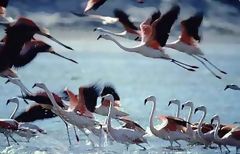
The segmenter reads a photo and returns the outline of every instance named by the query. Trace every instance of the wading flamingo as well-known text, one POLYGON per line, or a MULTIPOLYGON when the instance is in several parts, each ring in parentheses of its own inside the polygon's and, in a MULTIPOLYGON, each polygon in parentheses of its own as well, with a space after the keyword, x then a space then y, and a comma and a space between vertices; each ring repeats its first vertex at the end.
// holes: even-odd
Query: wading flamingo
POLYGON ((156 97, 154 96, 150 96, 145 99, 144 104, 145 104, 148 102, 152 102, 153 104, 152 110, 150 116, 149 123, 150 121, 150 129, 153 135, 160 138, 164 140, 168 140, 170 143, 170 147, 172 150, 173 146, 173 142, 176 142, 180 147, 180 142, 179 144, 177 140, 189 140, 189 136, 184 133, 186 130, 187 122, 181 119, 174 117, 170 116, 166 116, 162 115, 159 119, 163 122, 162 123, 158 129, 155 128, 153 124, 153 119, 156 108, 156 97))
POLYGON ((215 119, 217 121, 217 125, 214 130, 215 130, 214 133, 214 140, 216 141, 225 147, 228 151, 229 153, 230 151, 227 147, 227 145, 236 147, 236 152, 237 154, 240 147, 240 131, 239 127, 236 127, 232 129, 227 133, 221 137, 219 136, 220 124, 220 117, 216 115, 216 116, 213 117, 211 121, 212 123, 215 119))
POLYGON ((151 24, 150 25, 151 19, 151 18, 148 19, 142 23, 141 23, 140 27, 141 31, 141 43, 138 45, 134 47, 130 48, 131 47, 126 47, 122 45, 116 40, 112 37, 106 34, 102 35, 99 36, 98 39, 103 38, 107 40, 110 40, 117 44, 119 47, 125 51, 138 53, 144 56, 152 58, 159 58, 167 60, 189 71, 195 71, 195 69, 199 67, 195 66, 192 66, 176 60, 172 58, 164 52, 163 48, 165 45, 169 35, 169 33, 173 24, 177 18, 180 11, 180 7, 178 6, 174 6, 166 13, 161 17, 157 19, 151 24))
POLYGON ((141 145, 140 145, 139 141, 143 141, 144 140, 143 135, 145 135, 145 132, 139 131, 134 130, 136 129, 124 128, 113 128, 111 124, 111 115, 112 107, 113 109, 112 103, 114 103, 114 97, 110 94, 106 94, 108 95, 103 96, 104 99, 110 101, 110 106, 108 116, 106 120, 107 122, 107 130, 110 135, 115 141, 126 145, 127 148, 127 150, 130 144, 135 144, 143 148, 143 149, 147 149, 141 145))
POLYGON ((219 76, 209 68, 209 66, 203 61, 205 61, 219 71, 224 74, 228 74, 227 73, 221 70, 215 65, 211 62, 205 57, 204 58, 204 54, 198 45, 198 42, 200 42, 201 38, 198 33, 200 25, 201 25, 203 18, 203 13, 201 12, 199 12, 187 19, 182 21, 181 24, 181 34, 178 40, 174 42, 170 43, 167 43, 166 46, 167 47, 183 52, 191 56, 203 64, 213 75, 219 79, 221 79, 221 77, 219 76))

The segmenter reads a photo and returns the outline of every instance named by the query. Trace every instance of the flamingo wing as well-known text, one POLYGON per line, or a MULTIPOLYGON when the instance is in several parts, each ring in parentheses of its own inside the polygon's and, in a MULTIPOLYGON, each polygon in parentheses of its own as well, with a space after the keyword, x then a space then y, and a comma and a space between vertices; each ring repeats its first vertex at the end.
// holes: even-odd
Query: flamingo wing
POLYGON ((133 30, 137 31, 138 29, 134 24, 134 23, 129 20, 129 15, 128 15, 123 11, 119 9, 115 9, 114 12, 115 17, 119 19, 119 21, 124 27, 127 31, 129 30, 133 30))
POLYGON ((160 10, 158 10, 151 15, 151 19, 150 24, 151 24, 156 20, 161 17, 161 13, 160 10))
MULTIPOLYGON (((120 97, 113 85, 109 84, 106 84, 103 89, 101 93, 101 97, 102 97, 108 94, 112 94, 112 97, 113 95, 115 101, 114 102, 113 106, 117 108, 119 108, 121 105, 120 101, 120 97)), ((101 101, 102 105, 109 106, 110 106, 110 102, 103 99, 101 101)))
POLYGON ((180 7, 177 5, 175 5, 166 13, 160 18, 159 18, 152 23, 153 32, 152 35, 151 39, 148 41, 152 41, 154 40, 158 42, 161 47, 165 46, 166 43, 169 36, 170 31, 172 26, 178 17, 178 16, 180 12, 180 7))
POLYGON ((87 12, 92 9, 95 10, 96 10, 107 1, 105 0, 88 0, 88 2, 84 11, 85 12, 87 12))
POLYGON ((240 140, 240 129, 238 129, 231 132, 233 138, 237 140, 240 140))
POLYGON ((199 12, 189 18, 187 19, 182 21, 181 24, 183 27, 184 25, 184 29, 185 31, 182 30, 182 36, 184 36, 184 32, 186 31, 186 32, 189 37, 193 37, 196 40, 200 42, 201 39, 199 35, 199 28, 202 22, 203 18, 203 12, 199 12))
POLYGON ((137 127, 138 128, 143 131, 145 132, 145 129, 139 125, 139 124, 131 120, 126 117, 123 117, 119 118, 119 120, 124 122, 125 124, 123 127, 130 129, 134 129, 134 131, 137 127))
POLYGON ((65 91, 66 91, 69 98, 70 105, 69 106, 70 109, 75 109, 77 107, 78 103, 78 99, 76 95, 71 91, 69 89, 65 89, 65 91))
POLYGON ((43 108, 41 105, 37 104, 36 105, 32 105, 30 108, 25 111, 21 113, 16 117, 14 119, 19 122, 33 122, 33 121, 46 119, 56 117, 56 116, 51 110, 43 108))

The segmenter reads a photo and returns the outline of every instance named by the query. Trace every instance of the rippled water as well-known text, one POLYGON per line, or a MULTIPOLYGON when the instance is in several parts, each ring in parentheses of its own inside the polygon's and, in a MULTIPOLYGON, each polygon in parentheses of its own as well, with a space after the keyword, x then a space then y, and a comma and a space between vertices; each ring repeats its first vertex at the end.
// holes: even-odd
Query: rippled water
MULTIPOLYGON (((240 46, 235 44, 226 45, 222 44, 203 44, 202 48, 205 52, 207 57, 220 67, 229 73, 221 80, 215 78, 195 60, 186 55, 177 53, 170 49, 169 53, 176 59, 200 66, 201 68, 195 73, 188 72, 166 61, 150 59, 136 54, 125 53, 110 42, 102 40, 96 43, 84 42, 70 42, 76 50, 75 52, 63 52, 62 54, 76 59, 80 64, 77 65, 50 55, 44 54, 40 55, 29 65, 18 71, 23 82, 30 88, 37 80, 46 83, 50 90, 57 91, 67 86, 77 92, 78 86, 97 81, 101 83, 110 82, 115 86, 121 97, 122 106, 126 112, 130 113, 131 117, 140 123, 144 128, 148 128, 149 124, 149 114, 151 109, 151 105, 144 106, 143 102, 146 96, 153 95, 157 96, 157 114, 164 114, 171 115, 175 114, 176 109, 173 105, 170 109, 167 106, 169 100, 176 98, 182 101, 191 100, 195 103, 195 106, 204 105, 208 108, 207 120, 209 120, 213 114, 219 114, 223 123, 232 123, 239 120, 240 98, 239 92, 235 91, 223 91, 224 87, 227 83, 231 83, 240 84, 240 55, 239 51, 240 46)), ((131 146, 128 152, 123 145, 117 143, 101 148, 93 148, 87 142, 85 137, 80 133, 81 142, 75 142, 72 130, 71 135, 73 146, 69 147, 65 127, 59 118, 54 119, 34 122, 47 131, 48 135, 41 135, 37 138, 31 139, 30 143, 20 142, 19 146, 12 144, 12 147, 6 147, 5 137, 0 136, 0 152, 7 153, 165 153, 170 151, 165 148, 169 143, 153 136, 148 137, 149 144, 146 151, 142 151, 136 146, 131 146)), ((5 80, 0 78, 0 87, 1 91, 0 96, 0 114, 1 118, 7 118, 12 110, 13 106, 6 107, 5 103, 8 98, 19 95, 19 89, 12 85, 4 85, 5 80)), ((205 149, 201 146, 193 147, 189 147, 185 142, 181 142, 183 151, 176 151, 179 153, 206 153, 219 152, 218 148, 214 150, 205 149)), ((194 121, 198 120, 201 114, 200 113, 193 117, 194 121)), ((26 105, 22 102, 20 111, 25 109, 26 105)), ((187 111, 181 112, 181 117, 186 117, 187 111)), ((160 123, 155 118, 155 124, 160 123)), ((97 116, 97 119, 104 119, 97 116)), ((19 140, 23 139, 15 137, 19 140)))

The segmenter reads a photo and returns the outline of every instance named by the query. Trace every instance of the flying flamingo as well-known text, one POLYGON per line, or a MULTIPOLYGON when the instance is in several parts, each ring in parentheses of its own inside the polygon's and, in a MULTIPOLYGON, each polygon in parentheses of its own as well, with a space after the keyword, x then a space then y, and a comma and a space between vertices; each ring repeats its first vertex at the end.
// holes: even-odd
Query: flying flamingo
MULTIPOLYGON (((19 122, 18 120, 19 124, 20 129, 21 128, 25 127, 23 128, 27 128, 32 130, 36 130, 38 132, 42 134, 46 134, 46 132, 42 129, 40 128, 36 125, 24 122, 19 122)), ((9 118, 12 119, 14 119, 16 113, 19 108, 19 101, 16 97, 8 100, 7 101, 7 105, 11 102, 16 104, 16 106, 14 110, 9 118)))
POLYGON ((169 33, 173 24, 177 18, 180 11, 180 10, 179 6, 174 6, 166 13, 161 17, 157 19, 151 24, 150 25, 151 18, 148 19, 142 23, 141 23, 140 27, 141 31, 141 43, 135 47, 129 48, 122 45, 116 40, 110 36, 106 34, 102 35, 99 36, 98 39, 103 38, 107 40, 110 40, 117 44, 119 47, 126 51, 138 53, 144 56, 152 58, 159 58, 167 60, 189 71, 195 71, 195 69, 199 67, 195 66, 192 66, 176 60, 172 58, 164 52, 163 48, 165 45, 169 35, 169 33))
POLYGON ((95 14, 89 14, 79 13, 72 11, 71 12, 72 14, 76 16, 81 18, 84 17, 88 17, 88 18, 100 20, 102 23, 102 24, 106 25, 107 24, 114 24, 118 22, 120 20, 117 18, 108 16, 104 16, 95 14))
MULTIPOLYGON (((96 10, 108 0, 88 0, 88 2, 86 6, 84 11, 85 13, 91 10, 96 10)), ((144 0, 135 0, 139 3, 144 3, 144 0)))
POLYGON ((44 36, 54 41, 67 48, 72 50, 73 49, 63 44, 57 40, 47 33, 45 29, 44 30, 38 26, 31 20, 30 19, 21 17, 17 21, 13 23, 8 25, 6 29, 6 34, 7 34, 3 40, 4 42, 0 49, 0 76, 4 77, 8 76, 13 77, 17 77, 16 73, 12 70, 12 66, 14 66, 18 67, 20 62, 20 65, 22 61, 19 59, 25 58, 25 60, 30 58, 28 57, 24 57, 24 56, 20 54, 24 46, 24 44, 32 40, 34 35, 35 34, 39 34, 44 36))
POLYGON ((125 38, 126 37, 130 39, 139 40, 140 40, 140 31, 138 27, 134 25, 135 24, 131 21, 130 21, 129 17, 124 11, 119 9, 115 9, 114 12, 115 17, 117 18, 119 22, 123 25, 124 29, 124 31, 120 32, 113 32, 106 29, 104 29, 100 27, 95 28, 94 31, 98 31, 99 32, 113 35, 123 37, 125 38))
POLYGON ((110 101, 110 106, 108 116, 106 120, 107 122, 107 128, 108 132, 115 141, 126 145, 127 148, 127 150, 130 144, 136 144, 144 149, 146 148, 141 145, 140 146, 139 140, 142 141, 144 140, 143 135, 145 135, 145 132, 139 131, 134 130, 136 129, 124 128, 113 128, 111 124, 111 112, 113 107, 112 103, 114 103, 114 97, 110 94, 106 94, 108 95, 103 96, 104 99, 110 101))
POLYGON ((237 85, 232 84, 228 85, 225 85, 227 86, 223 89, 225 90, 229 89, 236 90, 240 90, 240 87, 237 85))
POLYGON ((180 105, 181 107, 180 103, 181 104, 179 100, 176 99, 169 101, 168 107, 169 106, 172 104, 176 104, 178 108, 177 107, 176 117, 179 118, 180 112, 180 105))
MULTIPOLYGON (((53 108, 51 110, 63 120, 79 128, 88 138, 92 143, 93 145, 93 143, 86 132, 85 132, 84 128, 90 129, 100 124, 88 113, 82 111, 86 111, 86 108, 83 108, 86 106, 80 105, 79 105, 76 99, 69 102, 71 103, 68 109, 66 110, 62 108, 59 106, 54 98, 53 94, 49 91, 45 84, 41 83, 37 83, 32 87, 38 87, 44 90, 53 104, 53 108)), ((96 98, 90 98, 90 100, 94 99, 96 98)))
POLYGON ((237 154, 240 147, 240 131, 239 127, 236 127, 234 128, 223 136, 221 137, 219 136, 220 124, 220 117, 218 116, 214 116, 211 121, 212 123, 215 119, 217 121, 217 125, 214 130, 215 130, 214 133, 214 140, 215 140, 225 147, 228 151, 229 153, 230 151, 227 147, 227 145, 236 147, 236 152, 237 154))
POLYGON ((201 38, 198 33, 200 25, 201 25, 203 18, 203 13, 201 12, 199 12, 187 19, 182 21, 181 24, 181 34, 178 40, 174 42, 170 43, 167 43, 166 46, 167 47, 183 52, 191 56, 200 62, 216 77, 220 79, 222 78, 219 76, 209 68, 209 66, 203 61, 205 61, 219 71, 224 74, 228 74, 227 73, 221 70, 211 62, 205 57, 204 58, 204 54, 198 45, 198 42, 200 42, 201 38))
MULTIPOLYGON (((9 78, 6 82, 6 83, 10 82, 20 87, 21 90, 25 95, 20 98, 24 99, 26 103, 27 101, 25 100, 31 100, 38 104, 36 104, 31 106, 25 111, 16 116, 15 119, 16 120, 20 122, 32 122, 38 120, 42 120, 56 117, 57 115, 51 111, 53 107, 52 103, 48 97, 48 96, 45 91, 40 91, 36 93, 31 93, 21 81, 20 79, 16 78, 9 78)), ((64 104, 61 98, 61 97, 54 93, 53 94, 53 95, 56 101, 60 107, 67 109, 69 107, 68 106, 64 104)), ((67 130, 67 133, 70 146, 71 144, 70 137, 68 127, 68 123, 63 120, 67 130)), ((76 133, 75 127, 73 127, 74 129, 76 140, 79 141, 79 139, 76 133)))
POLYGON ((153 104, 152 110, 150 116, 150 121, 149 119, 150 125, 150 129, 151 131, 155 136, 160 138, 164 140, 168 140, 170 143, 170 148, 173 149, 173 142, 177 143, 180 147, 180 143, 176 140, 189 140, 189 136, 185 134, 187 122, 181 119, 175 117, 169 116, 163 116, 165 115, 160 116, 159 120, 163 121, 162 122, 161 126, 157 130, 153 125, 153 119, 156 107, 156 97, 154 96, 150 96, 145 99, 144 104, 145 104, 148 102, 152 102, 153 104))

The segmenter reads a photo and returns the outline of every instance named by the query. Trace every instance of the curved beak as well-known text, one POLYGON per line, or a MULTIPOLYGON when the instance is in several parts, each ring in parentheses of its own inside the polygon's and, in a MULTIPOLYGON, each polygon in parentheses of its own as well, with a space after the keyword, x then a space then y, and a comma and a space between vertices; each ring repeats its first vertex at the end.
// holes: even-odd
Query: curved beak
POLYGON ((35 84, 31 87, 34 88, 36 87, 36 84, 35 84))
POLYGON ((7 106, 10 102, 10 100, 7 100, 6 104, 7 106))
POLYGON ((51 51, 50 53, 62 58, 70 61, 77 64, 79 63, 74 60, 61 55, 61 54, 56 53, 55 51, 51 51))
POLYGON ((147 101, 147 99, 144 100, 144 105, 146 105, 147 101))
POLYGON ((41 31, 39 32, 38 33, 38 34, 46 37, 57 43, 70 50, 74 50, 72 48, 62 43, 50 35, 45 33, 41 31))
POLYGON ((101 35, 99 35, 97 39, 98 40, 103 36, 101 35))
POLYGON ((98 28, 94 28, 93 31, 95 32, 97 29, 98 28))
POLYGON ((230 86, 226 86, 224 89, 225 92, 229 87, 230 86))
POLYGON ((6 84, 10 82, 9 78, 5 83, 6 84))
POLYGON ((197 107, 194 111, 194 113, 195 115, 198 110, 198 108, 197 107))
POLYGON ((183 104, 181 107, 182 111, 183 110, 185 106, 183 104))
POLYGON ((211 126, 213 123, 214 119, 212 117, 211 122, 211 126))
POLYGON ((170 101, 169 100, 168 106, 170 106, 172 102, 170 101))

